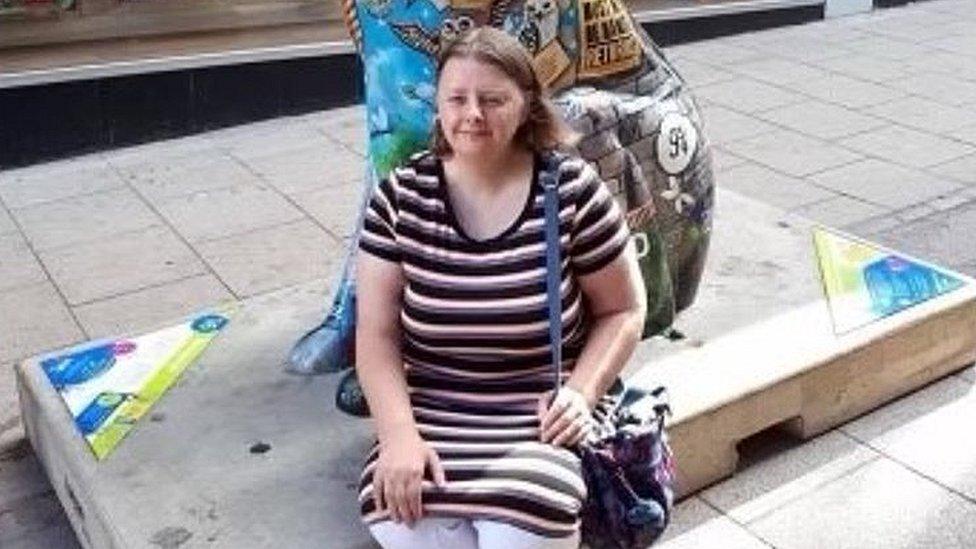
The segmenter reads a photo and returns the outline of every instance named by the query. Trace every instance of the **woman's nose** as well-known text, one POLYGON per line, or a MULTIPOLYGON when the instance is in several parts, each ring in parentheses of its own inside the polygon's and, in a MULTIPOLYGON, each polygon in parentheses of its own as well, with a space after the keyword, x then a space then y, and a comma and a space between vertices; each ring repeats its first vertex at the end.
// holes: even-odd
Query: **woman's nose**
POLYGON ((483 118, 483 114, 481 106, 478 101, 469 101, 467 105, 465 114, 468 119, 473 120, 480 120, 483 118))

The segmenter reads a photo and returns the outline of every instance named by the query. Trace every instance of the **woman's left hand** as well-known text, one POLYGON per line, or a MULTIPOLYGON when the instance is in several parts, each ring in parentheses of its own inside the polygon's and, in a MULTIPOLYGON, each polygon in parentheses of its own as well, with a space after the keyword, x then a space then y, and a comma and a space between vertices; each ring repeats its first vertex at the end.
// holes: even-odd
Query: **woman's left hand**
POLYGON ((571 388, 564 386, 559 389, 554 400, 551 392, 546 393, 539 401, 538 410, 540 421, 540 438, 542 442, 550 443, 556 446, 572 447, 584 439, 592 427, 592 421, 591 410, 585 397, 577 391, 571 388))

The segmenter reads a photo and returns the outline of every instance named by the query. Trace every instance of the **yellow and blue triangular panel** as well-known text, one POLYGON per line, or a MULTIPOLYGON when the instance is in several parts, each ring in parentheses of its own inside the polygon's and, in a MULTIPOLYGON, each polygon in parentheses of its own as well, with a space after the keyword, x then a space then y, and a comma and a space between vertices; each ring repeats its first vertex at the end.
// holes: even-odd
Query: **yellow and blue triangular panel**
POLYGON ((870 243, 842 235, 823 228, 815 228, 814 243, 826 298, 836 333, 844 333, 964 286, 967 282, 946 270, 912 259, 870 243))
POLYGON ((133 338, 126 338, 82 344, 42 359, 40 365, 75 420, 76 425, 99 461, 107 457, 136 424, 207 347, 228 322, 234 308, 226 307, 217 311, 199 315, 180 324, 133 338))

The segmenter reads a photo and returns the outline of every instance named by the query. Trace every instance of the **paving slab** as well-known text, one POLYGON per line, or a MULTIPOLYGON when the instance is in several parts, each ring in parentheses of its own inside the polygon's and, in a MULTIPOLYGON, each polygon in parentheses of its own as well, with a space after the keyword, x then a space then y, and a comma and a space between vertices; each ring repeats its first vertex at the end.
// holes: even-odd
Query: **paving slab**
POLYGON ((756 117, 804 134, 824 140, 831 140, 859 133, 884 126, 887 122, 876 117, 862 114, 850 109, 815 100, 811 100, 791 105, 757 113, 756 117))
POLYGON ((880 239, 876 236, 886 231, 901 226, 904 222, 895 215, 887 212, 878 216, 869 218, 844 226, 844 230, 850 233, 879 243, 880 239))
POLYGON ((156 225, 146 229, 120 234, 104 240, 40 251, 40 257, 51 277, 70 305, 82 304, 204 273, 208 270, 192 250, 167 227, 156 225))
POLYGON ((0 451, 0 544, 3 548, 34 549, 41 547, 49 549, 80 549, 73 530, 42 468, 31 451, 25 440, 21 440, 16 446, 0 451))
POLYGON ((733 477, 703 491, 699 497, 738 523, 747 524, 763 518, 784 506, 816 491, 821 487, 879 458, 880 454, 837 431, 832 431, 804 443, 794 439, 789 446, 770 440, 763 440, 764 459, 739 469, 733 477))
POLYGON ((719 146, 711 146, 712 160, 712 168, 714 173, 720 173, 728 170, 733 167, 748 164, 756 165, 756 164, 740 157, 734 155, 723 149, 719 146))
POLYGON ((319 122, 312 122, 313 127, 330 139, 359 155, 365 157, 366 153, 367 134, 366 129, 366 113, 365 108, 362 104, 329 111, 328 118, 319 122))
POLYGON ((915 96, 910 96, 870 107, 862 111, 901 125, 927 132, 947 136, 952 131, 976 124, 976 110, 948 105, 934 100, 915 96))
POLYGON ((851 108, 858 109, 893 100, 904 96, 908 93, 881 85, 837 74, 831 75, 815 80, 795 82, 789 85, 788 89, 825 101, 851 108))
MULTIPOLYGON (((951 161, 928 168, 929 171, 942 176, 971 185, 976 185, 976 154, 972 154, 951 161)), ((973 136, 976 137, 976 131, 973 136)))
POLYGON ((843 426, 842 430, 886 456, 937 483, 976 501, 976 476, 972 473, 976 467, 976 441, 971 437, 958 435, 967 429, 976 413, 976 387, 971 383, 954 375, 843 426))
POLYGON ((313 279, 324 279, 339 268, 338 264, 344 256, 343 243, 308 220, 298 222, 227 238, 205 242, 197 246, 202 256, 220 278, 239 296, 250 296, 313 279))
MULTIPOLYGON (((966 54, 961 55, 957 52, 940 48, 937 52, 927 56, 933 62, 926 64, 920 59, 907 60, 906 64, 916 67, 922 72, 928 72, 952 75, 963 80, 973 80, 973 70, 976 66, 976 58, 966 54)), ((945 39, 956 40, 969 33, 972 25, 976 18, 968 21, 962 19, 942 26, 946 32, 934 41, 940 41, 945 39)))
MULTIPOLYGON (((889 20, 887 21, 879 21, 871 26, 871 34, 878 35, 892 41, 906 42, 926 46, 934 40, 942 38, 962 30, 950 29, 945 25, 925 25, 903 20, 889 20)), ((933 56, 933 51, 927 51, 925 57, 933 56)))
POLYGON ((976 260, 976 249, 972 244, 972 235, 976 233, 976 204, 968 204, 944 212, 940 212, 897 227, 879 234, 878 238, 887 245, 947 266, 962 265, 976 260))
POLYGON ((729 107, 744 113, 753 113, 803 101, 806 97, 779 87, 753 80, 742 78, 699 87, 695 88, 695 95, 699 99, 729 107))
POLYGON ((10 546, 25 549, 35 549, 39 547, 49 547, 56 549, 79 547, 72 531, 68 537, 70 530, 56 495, 49 488, 46 494, 26 500, 14 502, 3 516, 0 516, 0 541, 5 549, 10 546), (39 541, 51 542, 53 545, 35 545, 39 541))
POLYGON ((851 52, 842 46, 848 42, 854 42, 874 35, 873 30, 846 23, 852 20, 834 19, 825 19, 800 26, 785 27, 786 31, 793 29, 797 36, 809 40, 823 40, 825 49, 831 49, 835 47, 840 47, 842 53, 847 54, 851 52))
POLYGON ((790 209, 803 205, 821 201, 834 197, 835 193, 816 186, 802 179, 784 175, 759 165, 749 163, 733 167, 716 174, 716 184, 745 196, 751 197, 767 204, 786 209, 790 209))
POLYGON ((19 230, 11 217, 3 205, 2 201, 0 201, 0 234, 5 234, 19 232, 19 230))
POLYGON ((826 200, 797 207, 791 213, 812 221, 831 227, 846 228, 882 215, 891 211, 882 207, 857 199, 846 196, 837 196, 826 200))
POLYGON ((124 182, 120 176, 107 161, 104 155, 96 154, 17 169, 0 172, 0 198, 12 209, 22 208, 61 199, 90 194, 123 186, 124 182))
POLYGON ((128 169, 135 166, 151 164, 158 166, 170 161, 178 162, 183 159, 197 155, 219 156, 221 152, 210 138, 211 132, 199 134, 116 149, 104 154, 109 163, 121 173, 132 172, 128 169))
POLYGON ((941 197, 927 203, 938 211, 943 211, 953 209, 964 206, 976 199, 976 188, 972 187, 965 187, 960 190, 949 194, 949 195, 941 197))
POLYGON ((717 104, 710 104, 702 113, 708 138, 713 144, 719 144, 768 132, 777 129, 773 125, 757 119, 753 116, 745 115, 717 104))
POLYGON ((806 63, 815 63, 821 60, 838 57, 847 57, 852 55, 851 51, 841 46, 836 42, 830 42, 827 37, 809 35, 805 36, 795 36, 790 34, 787 29, 779 39, 775 39, 765 43, 763 50, 765 55, 773 55, 806 63))
MULTIPOLYGON (((930 46, 876 35, 845 43, 843 47, 857 55, 865 55, 898 61, 924 57, 929 54, 933 53, 938 50, 930 46)), ((906 21, 904 25, 910 25, 910 21, 906 21)))
POLYGON ((226 153, 212 149, 201 151, 193 151, 175 158, 147 158, 140 162, 129 163, 118 169, 123 177, 150 203, 157 204, 167 199, 203 191, 207 191, 249 183, 255 184, 260 182, 259 178, 226 153))
MULTIPOLYGON (((20 414, 13 363, 0 363, 0 456, 5 455, 10 448, 24 440, 24 434, 20 414)), ((4 466, 0 464, 0 477, 5 476, 4 466)), ((0 488, 7 481, 0 478, 0 488)), ((8 489, 2 489, 0 494, 6 494, 8 489)))
POLYGON ((118 234, 146 228, 159 223, 160 219, 145 205, 133 191, 125 187, 113 190, 12 210, 12 215, 18 220, 26 236, 36 250, 42 250, 107 239, 118 234))
POLYGON ((897 164, 918 168, 923 168, 941 164, 966 155, 976 153, 976 147, 963 144, 957 141, 899 126, 891 125, 878 129, 872 130, 839 140, 838 144, 847 148, 897 164))
POLYGON ((144 332, 163 325, 175 318, 179 318, 236 299, 214 275, 207 274, 192 277, 75 307, 73 311, 80 324, 92 338, 110 337, 114 335, 144 332))
POLYGON ((18 232, 0 233, 0 293, 20 286, 41 283, 47 280, 47 276, 44 272, 40 264, 22 236, 18 232))
POLYGON ((677 59, 689 59, 701 62, 723 66, 757 60, 763 57, 763 53, 752 48, 725 44, 718 41, 702 41, 704 42, 691 43, 668 47, 665 51, 669 58, 673 56, 677 59))
POLYGON ((976 82, 960 79, 952 76, 940 74, 921 74, 890 82, 890 86, 906 92, 928 98, 947 105, 958 106, 965 106, 976 102, 976 82))
POLYGON ((0 363, 21 358, 47 350, 63 347, 82 340, 84 336, 53 286, 47 282, 20 287, 0 294, 0 363))
POLYGON ((779 58, 770 58, 736 64, 730 68, 736 73, 747 76, 753 79, 777 85, 787 85, 794 82, 823 78, 829 76, 827 72, 809 65, 799 63, 794 60, 790 60, 779 58))
POLYGON ((325 189, 352 182, 362 181, 365 171, 365 161, 361 156, 341 147, 336 147, 335 143, 322 136, 318 142, 280 151, 270 154, 242 158, 241 162, 248 166, 266 182, 286 194, 291 195, 303 192, 325 189))
POLYGON ((948 131, 946 135, 970 145, 976 145, 976 125, 972 125, 958 130, 948 131))
POLYGON ((695 89, 699 87, 736 78, 735 74, 717 66, 702 62, 689 59, 678 59, 674 61, 675 67, 679 74, 695 89))
POLYGON ((931 45, 936 48, 966 55, 972 55, 976 50, 976 43, 971 34, 964 33, 962 34, 956 34, 933 41, 931 45))
POLYGON ((42 547, 49 549, 80 549, 81 547, 78 543, 73 530, 66 518, 61 515, 54 524, 50 524, 42 530, 34 532, 18 538, 10 542, 9 549, 35 549, 42 547))
POLYGON ((302 216, 301 212, 282 196, 271 188, 255 185, 238 185, 233 187, 200 192, 159 202, 157 208, 178 233, 192 243, 216 239, 299 220, 302 216))
POLYGON ((863 156, 849 150, 787 130, 778 130, 724 144, 724 148, 736 155, 758 162, 783 173, 797 177, 804 177, 834 167, 844 165, 863 158, 863 156))
POLYGON ((216 147, 227 152, 232 156, 241 160, 279 153, 314 143, 323 143, 322 134, 311 125, 306 123, 299 117, 283 117, 220 130, 209 133, 208 137, 216 147), (268 139, 273 133, 274 139, 268 139))
MULTIPOLYGON (((33 498, 51 492, 51 488, 42 466, 31 452, 26 444, 22 444, 15 448, 9 449, 0 456, 0 510, 9 511, 16 502, 33 498)), ((0 513, 0 520, 4 519, 5 513, 0 513)), ((9 368, 9 373, 14 374, 13 368, 9 368)))
POLYGON ((904 63, 865 55, 845 56, 811 61, 811 65, 851 78, 882 84, 889 81, 906 77, 909 73, 909 69, 904 63))
POLYGON ((678 504, 674 510, 671 523, 663 536, 654 546, 663 549, 694 549, 716 547, 732 549, 766 549, 768 545, 728 518, 722 515, 697 497, 691 497, 678 504))
POLYGON ((897 211, 893 211, 891 215, 903 223, 916 221, 930 216, 936 213, 938 210, 928 203, 924 204, 917 204, 897 211))
POLYGON ((921 547, 937 547, 941 549, 964 549, 976 545, 976 507, 964 499, 888 460, 876 460, 748 525, 749 529, 776 547, 786 549, 820 549, 826 547, 841 549, 913 549, 921 547))
POLYGON ((895 165, 875 159, 866 159, 843 166, 827 170, 809 177, 809 179, 818 185, 874 204, 893 209, 905 208, 916 204, 930 202, 940 197, 949 196, 963 187, 960 183, 921 171, 895 165))
POLYGON ((307 213, 329 231, 335 237, 343 239, 350 237, 355 230, 357 217, 362 199, 362 183, 357 181, 334 188, 297 194, 292 199, 307 213))

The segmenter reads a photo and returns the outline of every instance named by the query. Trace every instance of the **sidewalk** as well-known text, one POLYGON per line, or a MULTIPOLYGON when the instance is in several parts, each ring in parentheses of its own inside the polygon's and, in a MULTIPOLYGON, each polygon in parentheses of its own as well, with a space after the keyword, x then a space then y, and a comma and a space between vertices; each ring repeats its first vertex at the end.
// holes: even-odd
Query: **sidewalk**
MULTIPOLYGON (((363 109, 356 107, 261 123, 0 173, 0 448, 15 447, 0 459, 0 545, 6 548, 78 547, 54 495, 28 448, 15 442, 21 437, 11 367, 26 356, 89 339, 143 330, 226 299, 244 299, 298 284, 327 289, 341 262, 360 191, 363 157, 363 109)), ((714 149, 718 185, 976 277, 976 35, 976 0, 932 0, 873 13, 683 45, 666 50, 699 98, 714 149)), ((682 503, 665 547, 890 548, 894 547, 976 547, 976 443, 968 435, 976 409, 976 372, 971 368, 803 445, 772 438, 749 444, 747 466, 739 475, 682 503)))

